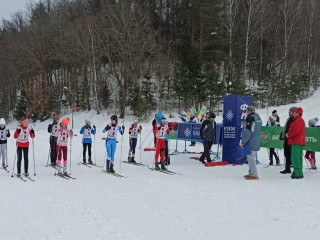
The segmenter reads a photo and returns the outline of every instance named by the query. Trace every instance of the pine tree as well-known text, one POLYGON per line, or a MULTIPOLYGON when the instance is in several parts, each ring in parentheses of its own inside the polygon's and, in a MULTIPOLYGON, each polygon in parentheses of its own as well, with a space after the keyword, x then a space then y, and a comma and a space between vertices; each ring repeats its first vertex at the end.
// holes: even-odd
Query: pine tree
POLYGON ((18 95, 18 100, 15 108, 14 113, 13 115, 16 120, 20 120, 26 117, 28 117, 28 112, 27 114, 28 106, 28 102, 27 98, 26 93, 23 89, 20 93, 19 97, 18 95))

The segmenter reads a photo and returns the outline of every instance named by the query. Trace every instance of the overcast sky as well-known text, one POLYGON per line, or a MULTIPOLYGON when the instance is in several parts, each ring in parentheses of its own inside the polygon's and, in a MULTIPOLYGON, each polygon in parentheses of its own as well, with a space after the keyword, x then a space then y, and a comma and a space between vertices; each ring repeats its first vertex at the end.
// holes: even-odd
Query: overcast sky
MULTIPOLYGON (((26 7, 26 4, 31 1, 29 0, 0 0, 0 20, 4 18, 6 19, 10 19, 11 14, 13 14, 13 13, 21 10, 24 11, 26 7)), ((36 0, 32 0, 33 3, 36 0)))

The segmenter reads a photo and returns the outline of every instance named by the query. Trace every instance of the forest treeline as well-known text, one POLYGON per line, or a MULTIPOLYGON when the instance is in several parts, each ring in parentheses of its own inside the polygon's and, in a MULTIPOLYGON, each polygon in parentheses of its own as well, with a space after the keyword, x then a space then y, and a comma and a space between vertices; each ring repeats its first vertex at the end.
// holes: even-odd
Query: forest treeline
POLYGON ((220 111, 223 96, 230 94, 249 95, 253 97, 254 104, 259 107, 289 103, 310 96, 319 85, 319 55, 320 1, 314 0, 41 0, 12 15, 10 19, 3 19, 0 25, 0 116, 20 118, 27 115, 42 120, 49 118, 52 111, 60 111, 62 103, 69 108, 76 106, 84 110, 94 109, 99 113, 106 108, 123 117, 129 111, 140 118, 155 110, 175 111, 193 105, 198 106, 204 104, 215 111, 220 111))

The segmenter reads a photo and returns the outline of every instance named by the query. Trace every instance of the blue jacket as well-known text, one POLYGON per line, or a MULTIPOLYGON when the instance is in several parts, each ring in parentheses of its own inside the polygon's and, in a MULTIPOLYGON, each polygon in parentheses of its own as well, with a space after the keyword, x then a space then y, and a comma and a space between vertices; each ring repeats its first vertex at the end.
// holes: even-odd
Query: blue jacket
POLYGON ((83 134, 83 138, 82 142, 85 143, 92 143, 92 139, 91 134, 95 135, 96 133, 96 131, 93 127, 92 129, 90 125, 89 127, 91 128, 89 129, 85 127, 88 126, 88 125, 84 126, 83 126, 80 131, 80 134, 83 134))

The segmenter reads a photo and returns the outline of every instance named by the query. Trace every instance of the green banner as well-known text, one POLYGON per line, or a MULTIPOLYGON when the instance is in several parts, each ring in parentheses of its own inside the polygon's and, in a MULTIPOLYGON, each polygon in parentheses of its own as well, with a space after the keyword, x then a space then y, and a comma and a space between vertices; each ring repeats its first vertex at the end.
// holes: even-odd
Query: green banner
POLYGON ((172 140, 177 140, 178 136, 178 128, 177 130, 172 132, 172 133, 168 135, 168 138, 172 140))
MULTIPOLYGON (((283 140, 280 140, 280 134, 283 130, 283 127, 268 127, 264 126, 266 127, 262 127, 262 131, 260 140, 261 144, 261 147, 272 148, 283 148, 283 140)), ((307 144, 303 149, 313 151, 320 152, 320 128, 306 128, 306 132, 307 136, 306 138, 307 144)))

